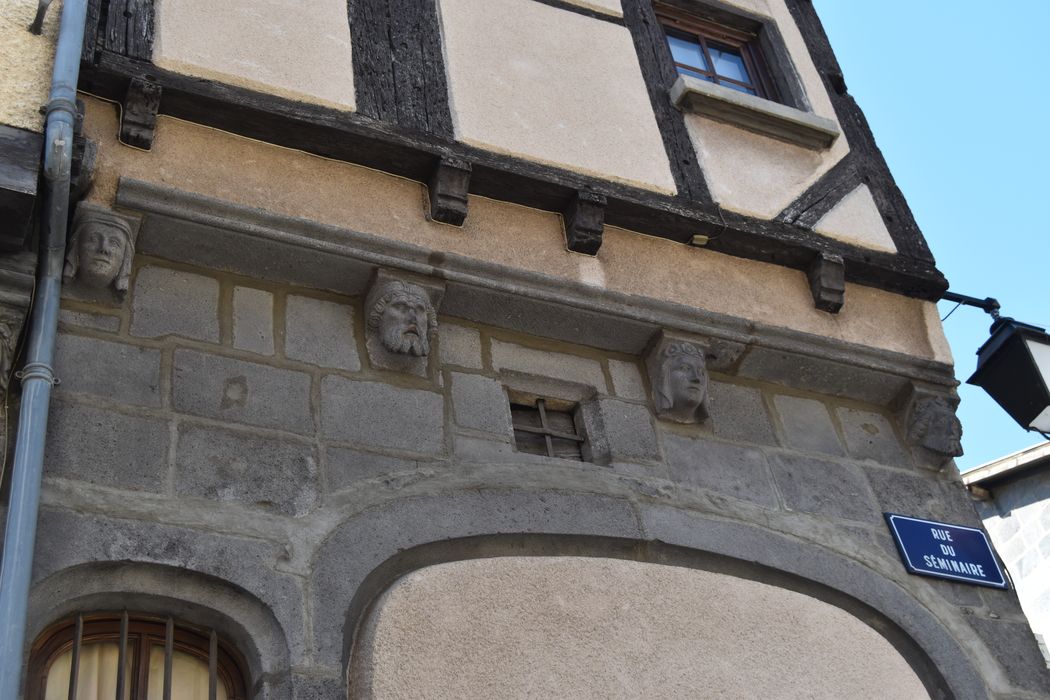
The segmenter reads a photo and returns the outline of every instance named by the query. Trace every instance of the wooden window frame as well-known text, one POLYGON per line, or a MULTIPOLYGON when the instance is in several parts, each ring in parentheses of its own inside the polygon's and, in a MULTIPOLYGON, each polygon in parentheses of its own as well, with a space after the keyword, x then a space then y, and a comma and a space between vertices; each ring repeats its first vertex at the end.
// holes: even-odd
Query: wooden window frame
MULTIPOLYGON (((77 656, 83 645, 99 643, 116 643, 122 646, 121 661, 127 653, 131 659, 131 671, 125 681, 130 691, 131 700, 147 699, 150 654, 153 647, 165 649, 166 678, 170 680, 170 665, 173 652, 178 651, 194 656, 209 666, 209 676, 225 686, 228 700, 246 700, 248 696, 244 660, 237 650, 219 637, 216 632, 177 622, 172 617, 124 613, 102 613, 78 614, 55 623, 39 635, 31 650, 27 674, 26 700, 40 700, 44 697, 49 669, 61 654, 74 650, 74 658, 71 675, 78 674, 77 656)), ((165 698, 170 697, 171 688, 165 683, 165 698)))
POLYGON ((712 22, 675 7, 654 3, 654 11, 666 34, 679 34, 699 44, 710 69, 706 70, 675 62, 668 45, 667 49, 669 58, 677 73, 680 67, 692 72, 706 75, 716 84, 729 84, 752 89, 758 97, 778 102, 782 101, 761 50, 758 34, 712 22), (708 43, 711 41, 722 44, 739 51, 752 82, 746 83, 719 75, 715 70, 708 43))

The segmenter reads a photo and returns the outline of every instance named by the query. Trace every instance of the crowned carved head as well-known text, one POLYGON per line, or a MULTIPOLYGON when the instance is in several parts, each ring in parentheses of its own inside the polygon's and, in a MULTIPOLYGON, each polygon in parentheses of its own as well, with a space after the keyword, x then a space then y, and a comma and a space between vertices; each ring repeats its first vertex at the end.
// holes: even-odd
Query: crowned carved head
POLYGON ((85 208, 81 206, 76 214, 65 261, 64 278, 67 282, 74 281, 86 287, 100 290, 111 288, 121 299, 127 292, 134 252, 134 240, 132 228, 126 219, 106 210, 98 208, 85 208))
POLYGON ((707 417, 705 402, 707 398, 708 378, 703 352, 696 346, 688 342, 674 341, 666 344, 660 351, 659 376, 653 378, 654 396, 657 413, 662 418, 683 423, 695 423, 707 417))
POLYGON ((427 294, 421 287, 398 280, 389 280, 380 284, 372 293, 367 322, 369 329, 376 332, 384 348, 392 353, 422 357, 428 356, 430 349, 430 335, 437 327, 437 315, 427 294))

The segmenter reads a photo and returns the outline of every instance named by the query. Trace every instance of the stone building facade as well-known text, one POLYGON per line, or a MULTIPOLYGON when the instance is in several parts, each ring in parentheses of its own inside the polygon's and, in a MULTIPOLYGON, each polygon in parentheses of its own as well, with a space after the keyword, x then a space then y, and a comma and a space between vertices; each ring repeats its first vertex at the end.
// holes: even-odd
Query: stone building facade
MULTIPOLYGON (((934 303, 947 286, 848 91, 813 9, 806 0, 425 0, 226 1, 91 0, 81 67, 82 118, 66 274, 26 641, 27 697, 43 697, 82 623, 112 645, 124 610, 143 631, 155 621, 192 657, 196 635, 225 654, 221 683, 231 698, 745 696, 1036 698, 1050 694, 1050 681, 1014 593, 913 576, 905 572, 883 521, 884 511, 981 527, 951 460, 959 454, 956 382, 934 303), (709 81, 675 63, 668 36, 723 56, 709 81), (741 93, 729 73, 746 64, 761 96, 741 93)), ((36 3, 0 0, 5 58, 18 68, 0 79, 5 137, 31 147, 39 135, 57 13, 48 14, 41 37, 25 33, 36 3)), ((32 267, 33 231, 14 228, 6 264, 32 267)), ((3 275, 15 319, 28 305, 25 275, 3 275)), ((9 186, 4 201, 31 203, 34 193, 9 186)), ((140 693, 160 672, 142 670, 135 659, 140 693)), ((4 349, 17 369, 17 329, 4 349)))

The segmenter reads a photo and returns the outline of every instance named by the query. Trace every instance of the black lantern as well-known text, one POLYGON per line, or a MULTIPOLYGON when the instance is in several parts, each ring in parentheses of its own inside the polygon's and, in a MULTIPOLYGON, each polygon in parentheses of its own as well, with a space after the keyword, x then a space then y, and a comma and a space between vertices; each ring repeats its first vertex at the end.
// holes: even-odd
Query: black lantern
POLYGON ((1024 428, 1045 434, 1050 433, 1050 337, 1044 329, 1007 318, 997 318, 990 330, 991 336, 977 352, 978 356, 977 369, 966 383, 981 387, 1016 421, 1024 428))

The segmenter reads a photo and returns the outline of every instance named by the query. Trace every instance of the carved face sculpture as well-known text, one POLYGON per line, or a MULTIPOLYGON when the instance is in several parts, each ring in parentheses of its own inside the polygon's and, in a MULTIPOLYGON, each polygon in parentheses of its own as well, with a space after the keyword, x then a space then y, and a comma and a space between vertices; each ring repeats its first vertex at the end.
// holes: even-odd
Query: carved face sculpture
POLYGON ((21 318, 0 313, 0 393, 7 390, 16 349, 16 341, 21 325, 21 318))
POLYGON ((130 228, 125 220, 110 212, 86 209, 78 211, 67 255, 64 276, 67 281, 74 280, 86 287, 101 289, 112 287, 121 296, 127 291, 133 253, 130 228))
POLYGON ((79 237, 78 244, 79 266, 79 276, 95 286, 107 286, 115 281, 123 263, 126 250, 126 235, 119 229, 99 225, 85 229, 79 237))
POLYGON ((945 398, 935 397, 922 400, 915 409, 910 432, 912 439, 917 441, 923 448, 946 458, 956 457, 963 454, 961 443, 962 427, 951 404, 945 398))
POLYGON ((376 301, 370 314, 369 323, 373 328, 378 328, 380 340, 388 352, 422 357, 430 354, 429 335, 436 326, 436 317, 428 296, 421 288, 398 281, 392 281, 376 301))
POLYGON ((656 394, 657 407, 663 417, 682 422, 693 423, 703 416, 702 406, 707 396, 707 385, 708 379, 703 354, 694 346, 687 343, 670 343, 665 350, 662 368, 662 386, 657 389, 656 394))

